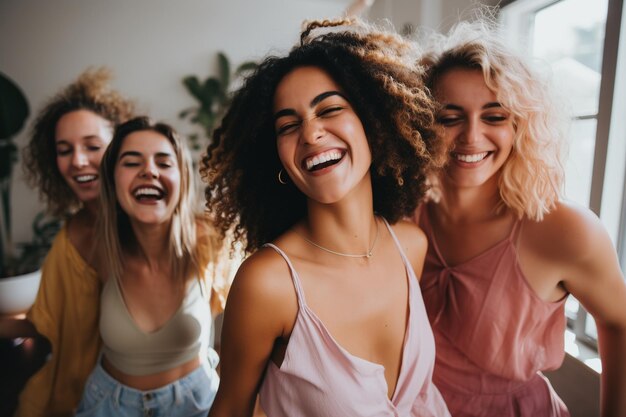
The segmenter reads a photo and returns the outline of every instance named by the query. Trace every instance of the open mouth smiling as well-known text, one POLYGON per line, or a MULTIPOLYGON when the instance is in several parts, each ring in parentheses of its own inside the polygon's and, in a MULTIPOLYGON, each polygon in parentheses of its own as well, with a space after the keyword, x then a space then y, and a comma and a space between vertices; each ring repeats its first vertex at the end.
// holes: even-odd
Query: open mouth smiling
POLYGON ((158 201, 163 199, 167 194, 161 189, 155 186, 140 186, 133 191, 133 195, 136 200, 141 201, 158 201))
POLYGON ((302 163, 303 167, 310 172, 318 171, 320 170, 336 164, 342 160, 346 152, 345 150, 333 149, 314 155, 310 157, 305 158, 302 163))
POLYGON ((493 153, 492 151, 483 152, 472 154, 464 154, 460 153, 452 152, 452 157, 456 160, 465 163, 477 163, 485 159, 489 155, 493 153))
POLYGON ((92 182, 98 179, 98 176, 94 174, 84 174, 82 175, 78 175, 73 177, 76 182, 80 184, 85 184, 91 182, 92 182))

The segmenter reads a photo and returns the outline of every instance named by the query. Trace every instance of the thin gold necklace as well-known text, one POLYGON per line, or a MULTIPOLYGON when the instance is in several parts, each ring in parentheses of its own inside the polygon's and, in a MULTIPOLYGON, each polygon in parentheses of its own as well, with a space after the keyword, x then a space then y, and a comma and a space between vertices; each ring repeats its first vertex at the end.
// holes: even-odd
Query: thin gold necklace
POLYGON ((379 225, 375 218, 376 228, 376 234, 371 246, 367 253, 363 254, 348 254, 335 251, 322 246, 316 243, 297 232, 295 233, 297 234, 308 243, 322 250, 335 255, 352 258, 371 258, 373 255, 373 250, 375 246, 379 233, 379 225))

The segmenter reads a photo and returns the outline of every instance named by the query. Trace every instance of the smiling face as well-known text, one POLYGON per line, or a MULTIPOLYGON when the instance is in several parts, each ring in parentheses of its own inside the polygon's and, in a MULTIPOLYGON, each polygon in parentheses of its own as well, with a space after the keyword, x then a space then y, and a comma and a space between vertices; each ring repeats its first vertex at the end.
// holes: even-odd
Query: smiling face
POLYGON ((55 130, 56 161, 59 172, 79 200, 86 204, 94 202, 99 198, 99 168, 106 147, 112 138, 112 125, 107 120, 88 110, 77 110, 65 114, 58 120, 55 130))
POLYGON ((443 106, 437 117, 437 122, 444 127, 444 137, 447 143, 453 145, 444 181, 458 187, 476 187, 488 182, 496 184, 499 173, 509 156, 513 147, 514 129, 511 115, 497 100, 495 93, 486 86, 481 70, 476 69, 454 68, 442 74, 437 80, 434 87, 435 98, 443 106))
POLYGON ((371 183, 369 172, 371 161, 371 154, 363 126, 359 118, 337 83, 322 69, 315 67, 299 67, 287 74, 278 85, 274 97, 275 128, 279 158, 291 180, 308 198, 325 204, 337 202, 359 185, 371 183))
POLYGON ((131 221, 144 224, 163 224, 170 221, 180 198, 181 176, 174 148, 168 138, 157 132, 150 130, 142 130, 131 133, 123 139, 115 167, 115 188, 118 202, 131 221))

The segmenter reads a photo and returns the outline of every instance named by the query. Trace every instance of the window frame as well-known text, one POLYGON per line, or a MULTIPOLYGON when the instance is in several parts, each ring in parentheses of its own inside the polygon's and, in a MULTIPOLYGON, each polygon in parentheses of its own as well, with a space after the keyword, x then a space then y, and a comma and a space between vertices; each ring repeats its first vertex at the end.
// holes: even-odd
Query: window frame
MULTIPOLYGON (((600 88, 597 114, 573 117, 572 121, 584 118, 593 118, 597 119, 595 144, 589 203, 589 207, 605 223, 612 225, 607 227, 615 244, 622 268, 626 263, 626 178, 624 168, 617 170, 622 180, 620 189, 616 191, 621 194, 616 203, 609 203, 606 197, 610 194, 607 190, 607 162, 611 148, 620 148, 622 168, 626 159, 623 147, 619 146, 619 141, 626 142, 626 122, 618 120, 617 113, 626 113, 626 98, 616 104, 616 100, 626 95, 626 39, 626 30, 621 30, 625 20, 622 0, 608 0, 603 47, 600 88), (620 90, 616 94, 616 86, 620 90)), ((563 0, 512 0, 503 2, 500 12, 500 18, 505 38, 511 45, 520 45, 519 38, 528 26, 528 20, 534 14, 543 9, 553 5, 563 0)), ((597 340, 586 332, 587 322, 589 315, 580 303, 575 319, 567 318, 568 326, 576 336, 577 340, 597 351, 598 347, 597 340)), ((614 167, 615 161, 611 159, 610 163, 614 167)))

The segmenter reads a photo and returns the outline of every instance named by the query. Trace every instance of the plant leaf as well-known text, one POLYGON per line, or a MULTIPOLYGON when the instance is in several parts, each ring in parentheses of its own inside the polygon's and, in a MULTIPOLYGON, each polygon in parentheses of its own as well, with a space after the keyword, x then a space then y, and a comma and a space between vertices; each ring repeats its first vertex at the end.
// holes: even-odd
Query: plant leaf
POLYGON ((186 117, 194 111, 195 111, 195 108, 187 108, 189 109, 185 109, 179 112, 178 117, 182 119, 186 118, 186 117))
POLYGON ((202 93, 202 88, 201 84, 199 80, 196 76, 188 76, 183 79, 183 83, 187 89, 189 93, 197 99, 201 101, 202 93))
POLYGON ((214 77, 209 77, 205 82, 203 86, 203 99, 201 100, 203 105, 207 110, 211 110, 215 101, 223 102, 222 92, 222 88, 219 80, 214 77))
POLYGON ((230 64, 229 60, 226 55, 222 52, 218 52, 219 74, 219 79, 221 86, 222 96, 225 96, 226 91, 230 83, 230 64))
POLYGON ((238 66, 235 72, 236 75, 239 76, 247 72, 255 70, 258 66, 259 65, 255 62, 251 61, 247 61, 238 66))

